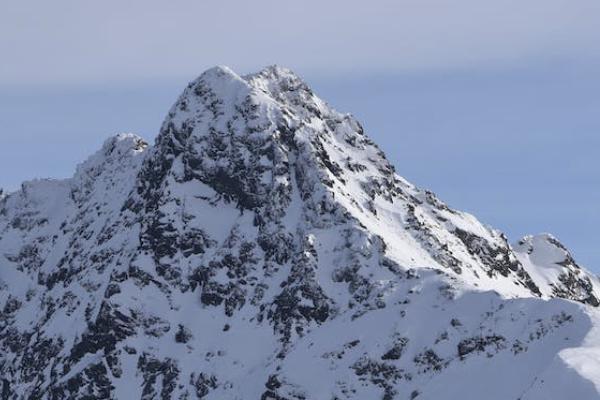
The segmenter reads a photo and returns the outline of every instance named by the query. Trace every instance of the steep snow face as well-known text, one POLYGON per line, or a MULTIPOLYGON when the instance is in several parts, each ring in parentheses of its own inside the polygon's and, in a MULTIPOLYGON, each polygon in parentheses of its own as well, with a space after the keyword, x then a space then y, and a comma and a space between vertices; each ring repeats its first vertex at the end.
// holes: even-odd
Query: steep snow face
POLYGON ((567 251, 550 239, 525 238, 514 252, 503 234, 483 225, 472 216, 449 208, 429 191, 422 191, 400 177, 355 119, 332 109, 288 69, 273 66, 242 78, 226 67, 215 67, 189 84, 167 115, 153 148, 134 135, 123 134, 111 139, 67 180, 26 182, 21 190, 0 199, 0 372, 3 398, 32 399, 140 398, 145 399, 362 399, 367 398, 434 399, 545 399, 557 390, 554 377, 565 375, 561 389, 585 399, 598 397, 595 359, 584 356, 599 350, 593 331, 598 326, 596 278, 576 265, 567 251))
POLYGON ((600 303, 600 283, 597 277, 579 266, 565 246, 549 233, 535 236, 528 236, 519 241, 515 247, 517 258, 533 278, 543 294, 548 297, 557 296, 581 302, 597 307, 600 303))

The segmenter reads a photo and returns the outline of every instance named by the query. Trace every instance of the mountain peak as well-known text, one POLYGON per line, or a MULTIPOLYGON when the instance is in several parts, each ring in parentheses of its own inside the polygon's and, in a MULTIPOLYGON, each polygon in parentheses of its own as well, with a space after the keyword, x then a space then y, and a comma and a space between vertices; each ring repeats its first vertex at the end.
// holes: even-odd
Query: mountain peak
POLYGON ((229 67, 225 65, 216 65, 208 69, 203 72, 199 77, 204 77, 207 79, 211 79, 208 77, 213 77, 216 79, 221 79, 226 77, 233 79, 239 79, 240 77, 229 67))
POLYGON ((148 147, 148 143, 141 137, 131 133, 121 133, 106 140, 100 149, 77 167, 75 174, 71 181, 73 197, 82 200, 95 193, 99 196, 115 197, 118 189, 125 191, 130 183, 125 182, 134 180, 135 174, 141 164, 144 154, 148 147))
MULTIPOLYGON (((275 190, 280 190, 280 184, 289 185, 291 181, 289 163, 301 156, 299 150, 307 160, 328 157, 323 148, 323 142, 332 142, 335 128, 345 123, 347 127, 344 134, 350 141, 358 124, 339 115, 314 95, 303 82, 287 69, 273 66, 242 78, 226 67, 215 67, 205 72, 196 80, 189 84, 170 111, 162 126, 154 153, 173 168, 167 167, 179 180, 197 179, 208 184, 227 197, 235 196, 243 207, 253 207, 275 190), (287 177, 279 176, 284 170, 287 177)), ((324 158, 328 170, 338 175, 342 168, 324 158)), ((327 173, 316 167, 313 172, 318 175, 327 173)), ((161 160, 155 163, 165 165, 161 160)))
POLYGON ((542 293, 548 296, 558 296, 586 303, 595 306, 600 305, 600 282, 598 277, 581 267, 575 260, 567 248, 555 237, 547 232, 542 234, 526 236, 515 245, 515 251, 519 260, 537 283, 542 293))
POLYGON ((242 210, 254 213, 257 224, 271 218, 276 225, 282 224, 288 208, 294 205, 298 217, 307 219, 311 225, 323 227, 350 224, 375 236, 388 239, 379 242, 387 249, 387 256, 396 264, 418 268, 433 266, 462 276, 464 281, 489 289, 497 288, 496 279, 511 278, 506 294, 539 295, 535 284, 515 258, 504 236, 484 226, 470 216, 450 209, 430 192, 419 190, 397 175, 385 155, 365 134, 360 124, 350 116, 338 113, 321 100, 292 71, 279 67, 268 67, 259 73, 242 78, 225 68, 214 68, 203 74, 186 88, 163 123, 156 147, 143 168, 139 192, 145 198, 158 198, 175 191, 174 185, 186 185, 188 196, 205 196, 205 188, 194 184, 200 181, 220 197, 242 210), (400 226, 391 235, 385 221, 395 221, 400 226))
POLYGON ((248 86, 244 79, 242 78, 227 66, 216 66, 205 71, 194 81, 190 84, 193 86, 194 92, 197 96, 202 96, 202 93, 206 91, 210 91, 223 102, 232 101, 236 101, 236 99, 229 96, 235 93, 248 88, 248 86))
POLYGON ((310 89, 306 83, 296 74, 290 69, 276 65, 271 65, 256 73, 244 76, 244 79, 249 82, 252 86, 269 94, 274 98, 279 98, 282 93, 293 91, 302 90, 310 92, 310 89))
POLYGON ((73 180, 86 180, 95 179, 103 173, 114 173, 114 168, 126 168, 132 159, 141 154, 148 148, 148 143, 141 137, 131 133, 121 133, 106 140, 99 151, 98 151, 78 166, 73 180))
POLYGON ((595 332, 600 320, 591 306, 598 306, 600 282, 577 264, 563 246, 551 236, 528 237, 513 249, 503 234, 482 224, 473 216, 450 208, 429 191, 419 189, 399 176, 382 152, 351 116, 338 113, 317 97, 301 79, 285 68, 273 66, 243 78, 224 66, 212 68, 189 84, 167 115, 153 148, 133 134, 122 134, 107 140, 100 150, 80 166, 73 178, 57 182, 35 182, 0 200, 0 382, 2 397, 20 399, 251 399, 439 399, 520 398, 533 400, 555 398, 555 381, 582 399, 598 399, 597 392, 581 394, 587 371, 598 370, 597 361, 586 356, 589 347, 600 348, 595 332), (457 382, 457 377, 468 377, 480 385, 457 382), (552 378, 569 374, 568 382, 552 378))
POLYGON ((560 242, 555 236, 549 233, 542 233, 535 235, 528 235, 519 240, 515 247, 516 250, 522 253, 527 253, 536 263, 536 264, 548 266, 564 264, 570 264, 579 268, 576 264, 571 254, 565 245, 560 242))

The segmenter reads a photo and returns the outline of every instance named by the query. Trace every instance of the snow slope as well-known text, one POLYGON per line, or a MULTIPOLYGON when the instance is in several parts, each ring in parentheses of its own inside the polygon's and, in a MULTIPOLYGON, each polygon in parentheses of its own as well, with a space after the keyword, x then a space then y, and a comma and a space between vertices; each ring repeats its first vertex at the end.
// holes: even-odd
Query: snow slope
POLYGON ((599 399, 599 280, 577 264, 568 251, 552 235, 526 237, 512 248, 503 234, 480 223, 474 216, 449 208, 431 192, 421 190, 397 175, 385 156, 352 116, 334 111, 291 71, 275 66, 242 78, 226 67, 214 67, 189 84, 169 112, 152 147, 131 133, 111 138, 67 180, 26 182, 20 191, 0 197, 0 372, 3 399, 424 399, 599 399))

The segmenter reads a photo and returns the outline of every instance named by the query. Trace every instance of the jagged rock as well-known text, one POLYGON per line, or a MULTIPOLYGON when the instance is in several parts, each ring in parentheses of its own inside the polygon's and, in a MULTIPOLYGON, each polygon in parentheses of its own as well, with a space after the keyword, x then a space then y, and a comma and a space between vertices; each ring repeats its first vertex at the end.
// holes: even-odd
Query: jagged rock
POLYGON ((599 398, 588 383, 599 381, 588 373, 597 369, 598 338, 593 333, 600 323, 595 310, 600 298, 598 279, 579 265, 563 245, 550 236, 528 237, 512 248, 503 234, 487 227, 468 214, 450 208, 429 191, 419 189, 396 174, 394 168, 353 117, 333 110, 290 70, 274 66, 242 78, 226 67, 215 67, 189 84, 167 115, 153 147, 134 134, 121 134, 106 141, 69 179, 28 181, 15 193, 0 192, 0 378, 2 399, 264 399, 496 399, 599 398))
POLYGON ((597 284, 598 278, 579 266, 565 246, 550 234, 542 234, 537 236, 528 236, 519 241, 516 246, 516 254, 524 266, 536 274, 542 292, 548 296, 559 297, 577 301, 596 307, 600 306, 600 292, 597 284))
POLYGON ((458 345, 458 355, 463 359, 469 354, 475 352, 484 352, 488 349, 497 352, 504 348, 506 340, 504 337, 496 335, 489 335, 487 336, 482 336, 464 339, 458 345))

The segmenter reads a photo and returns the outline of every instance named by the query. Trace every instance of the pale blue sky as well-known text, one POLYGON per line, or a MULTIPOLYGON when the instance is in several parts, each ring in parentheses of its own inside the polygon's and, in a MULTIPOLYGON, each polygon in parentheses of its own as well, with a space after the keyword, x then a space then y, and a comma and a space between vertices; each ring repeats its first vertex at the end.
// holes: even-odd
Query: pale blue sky
POLYGON ((600 3, 593 1, 535 0, 531 1, 501 0, 497 2, 425 0, 375 1, 367 7, 358 1, 304 2, 302 7, 273 1, 235 2, 146 1, 89 3, 61 0, 54 2, 22 2, 4 6, 0 16, 0 138, 0 187, 15 189, 22 180, 37 177, 62 177, 72 175, 75 165, 97 149, 105 138, 120 131, 134 131, 152 141, 164 115, 184 85, 209 66, 226 63, 242 74, 277 62, 298 71, 320 95, 340 110, 355 114, 397 167, 399 173, 420 186, 431 189, 452 206, 470 211, 486 222, 505 231, 513 241, 525 234, 551 231, 574 251, 576 258, 600 272, 600 97, 600 27, 600 3))

